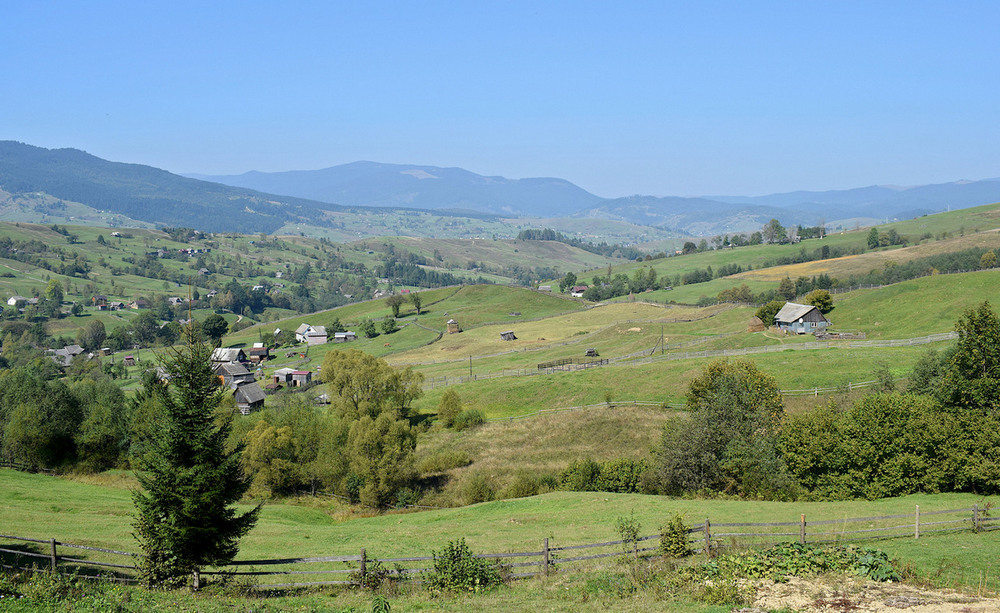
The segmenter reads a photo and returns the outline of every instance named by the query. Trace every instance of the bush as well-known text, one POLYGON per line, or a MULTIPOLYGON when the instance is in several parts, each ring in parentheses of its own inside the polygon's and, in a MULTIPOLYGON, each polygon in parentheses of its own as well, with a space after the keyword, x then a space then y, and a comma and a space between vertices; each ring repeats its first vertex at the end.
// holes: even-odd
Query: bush
POLYGON ((561 472, 559 478, 560 486, 564 489, 572 491, 599 491, 601 472, 601 465, 591 459, 587 458, 586 459, 573 461, 565 470, 561 472))
POLYGON ((642 484, 642 475, 647 469, 647 463, 642 460, 636 460, 628 458, 619 458, 603 463, 600 467, 600 473, 598 483, 598 490, 617 493, 641 493, 643 489, 642 484))
POLYGON ((496 490, 494 482, 492 478, 481 472, 478 472, 471 475, 462 487, 462 497, 466 505, 490 501, 494 499, 496 490))
POLYGON ((426 586, 431 592, 478 592, 502 584, 506 574, 505 569, 497 562, 475 557, 462 538, 457 541, 451 541, 439 552, 432 552, 433 560, 433 570, 426 573, 423 578, 426 586))
POLYGON ((452 427, 456 419, 462 410, 462 405, 460 397, 454 389, 449 389, 444 392, 439 403, 437 413, 439 422, 445 427, 452 427))
POLYGON ((466 452, 462 451, 441 451, 422 459, 419 463, 418 468, 419 472, 424 474, 444 472, 450 469, 469 465, 471 460, 466 452))
POLYGON ((455 430, 460 431, 481 425, 486 421, 485 416, 479 409, 467 409, 460 412, 453 422, 453 426, 455 430))
POLYGON ((675 513, 671 520, 665 524, 660 529, 660 538, 659 551, 662 556, 673 558, 680 558, 688 556, 692 554, 692 550, 690 546, 688 528, 685 524, 682 516, 675 513))
POLYGON ((500 499, 507 499, 528 497, 538 495, 541 484, 540 479, 533 474, 526 472, 520 472, 514 476, 514 480, 503 489, 500 495, 500 499))

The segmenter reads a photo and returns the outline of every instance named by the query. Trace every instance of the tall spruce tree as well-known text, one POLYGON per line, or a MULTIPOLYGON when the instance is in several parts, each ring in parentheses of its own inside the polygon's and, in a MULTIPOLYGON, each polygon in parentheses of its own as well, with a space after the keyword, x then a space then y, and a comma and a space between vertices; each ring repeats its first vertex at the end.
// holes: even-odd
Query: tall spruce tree
POLYGON ((233 505, 239 501, 250 485, 240 466, 241 446, 227 451, 226 444, 234 415, 218 415, 217 411, 223 390, 211 369, 210 348, 201 341, 193 327, 185 327, 185 346, 170 353, 163 363, 171 378, 168 385, 154 384, 149 392, 162 406, 163 423, 137 461, 137 478, 143 489, 133 492, 135 535, 143 552, 140 567, 143 580, 152 585, 179 585, 203 567, 224 565, 235 557, 240 539, 255 525, 260 507, 239 515, 233 505))

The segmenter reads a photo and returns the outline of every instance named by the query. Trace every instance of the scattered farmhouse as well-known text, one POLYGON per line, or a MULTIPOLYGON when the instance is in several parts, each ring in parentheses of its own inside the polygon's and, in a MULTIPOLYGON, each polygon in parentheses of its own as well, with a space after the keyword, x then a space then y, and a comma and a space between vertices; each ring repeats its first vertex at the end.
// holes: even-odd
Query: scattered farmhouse
POLYGON ((775 323, 782 331, 800 334, 807 334, 823 330, 830 325, 830 321, 826 319, 816 306, 787 302, 778 312, 775 316, 775 323))
POLYGON ((18 306, 19 303, 23 304, 27 303, 28 298, 18 295, 10 297, 7 301, 8 306, 18 306))
POLYGON ((576 297, 582 297, 584 292, 589 288, 585 285, 578 285, 571 288, 571 296, 576 297))
POLYGON ((269 360, 270 356, 269 348, 263 345, 263 343, 254 343, 254 345, 249 352, 249 361, 256 364, 269 360))
POLYGON ((292 379, 292 374, 297 371, 291 368, 282 368, 277 370, 273 374, 273 379, 275 384, 291 383, 292 379))
POLYGON ((220 379, 223 385, 230 386, 256 381, 254 375, 240 363, 221 362, 214 365, 213 371, 220 379))
POLYGON ((325 344, 328 340, 327 332, 325 326, 313 326, 303 323, 295 331, 296 342, 304 342, 310 345, 325 344))
POLYGON ((247 361, 247 357, 241 348, 217 348, 212 350, 211 358, 212 364, 221 363, 238 363, 247 361))
POLYGON ((293 386, 298 387, 309 385, 312 381, 312 375, 311 371, 300 371, 296 370, 291 373, 291 382, 293 386))
POLYGON ((240 383, 233 386, 235 404, 242 415, 247 415, 256 410, 263 409, 265 398, 265 394, 257 382, 252 381, 250 382, 240 383))
POLYGON ((352 331, 347 331, 343 332, 334 332, 334 343, 340 343, 353 341, 357 339, 356 333, 352 331))
POLYGON ((83 353, 84 349, 78 345, 68 345, 62 348, 54 350, 47 350, 53 360, 61 367, 68 367, 76 356, 83 353))

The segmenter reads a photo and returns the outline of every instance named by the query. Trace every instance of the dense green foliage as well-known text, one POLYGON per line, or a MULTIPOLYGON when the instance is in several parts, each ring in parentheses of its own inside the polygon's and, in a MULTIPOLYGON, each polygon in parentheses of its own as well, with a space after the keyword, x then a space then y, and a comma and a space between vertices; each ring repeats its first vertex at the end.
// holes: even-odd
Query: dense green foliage
POLYGON ((503 583, 506 572, 496 561, 475 557, 463 538, 456 541, 450 541, 439 551, 433 552, 433 569, 424 574, 423 579, 428 590, 439 592, 477 592, 497 586, 503 583))

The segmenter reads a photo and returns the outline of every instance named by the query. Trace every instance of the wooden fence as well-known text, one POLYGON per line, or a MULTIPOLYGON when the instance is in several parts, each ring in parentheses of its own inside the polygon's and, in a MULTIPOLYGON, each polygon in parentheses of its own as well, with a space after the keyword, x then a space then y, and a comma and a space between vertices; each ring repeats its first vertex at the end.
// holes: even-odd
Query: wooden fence
MULTIPOLYGON (((1000 529, 1000 517, 989 517, 989 506, 927 511, 917 506, 914 513, 853 518, 810 520, 803 514, 796 521, 763 523, 748 522, 713 523, 709 520, 687 527, 689 545, 696 554, 709 557, 727 549, 763 547, 779 543, 796 542, 804 544, 838 544, 896 538, 921 538, 929 535, 970 530, 976 533, 1000 529)), ((251 579, 262 589, 284 589, 316 586, 365 585, 377 577, 419 583, 425 573, 433 569, 433 556, 374 557, 363 547, 356 555, 239 560, 227 567, 202 571, 199 576, 225 576, 251 579)), ((46 572, 74 571, 79 577, 136 583, 136 554, 104 548, 71 544, 53 539, 44 540, 0 534, 0 566, 7 568, 33 568, 46 572), (83 554, 61 555, 58 548, 70 548, 83 554), (18 548, 1 541, 26 543, 18 548)), ((536 550, 478 554, 478 558, 497 560, 514 579, 548 575, 555 571, 571 571, 583 563, 621 556, 648 557, 658 555, 660 534, 652 534, 630 541, 616 540, 583 544, 553 545, 548 538, 543 539, 536 550)))

